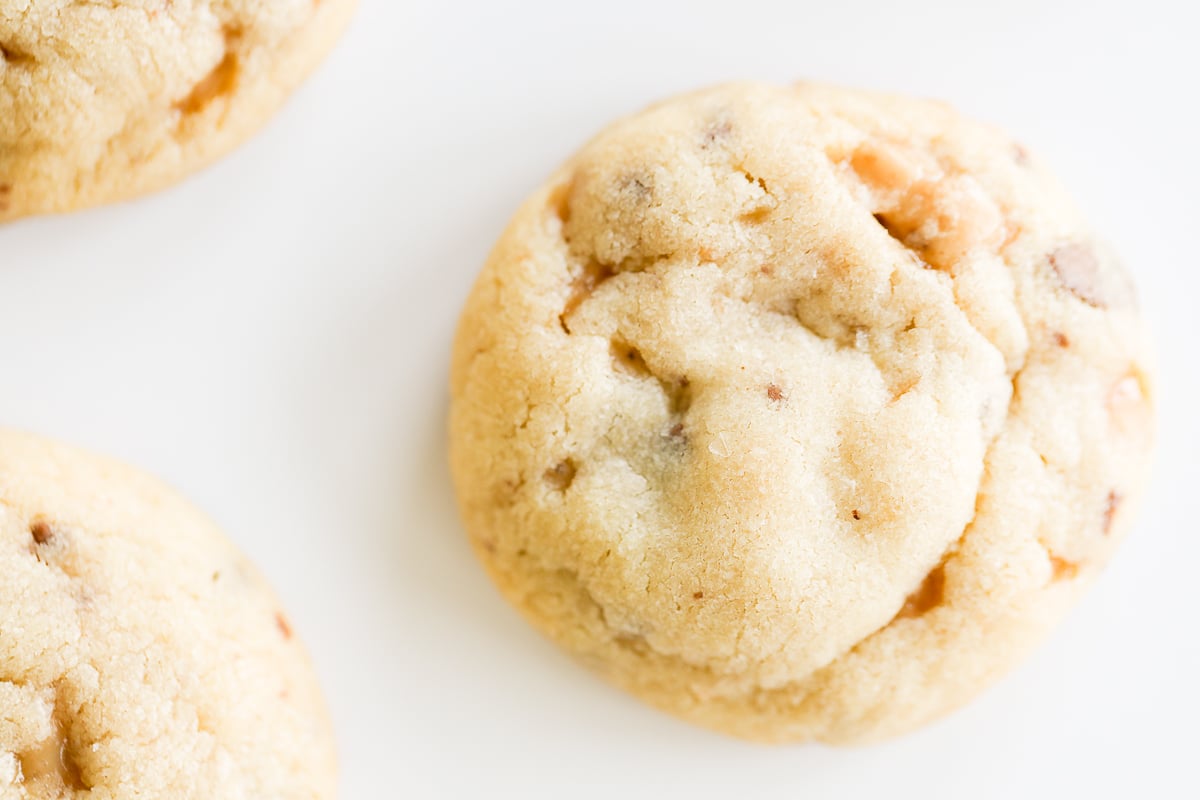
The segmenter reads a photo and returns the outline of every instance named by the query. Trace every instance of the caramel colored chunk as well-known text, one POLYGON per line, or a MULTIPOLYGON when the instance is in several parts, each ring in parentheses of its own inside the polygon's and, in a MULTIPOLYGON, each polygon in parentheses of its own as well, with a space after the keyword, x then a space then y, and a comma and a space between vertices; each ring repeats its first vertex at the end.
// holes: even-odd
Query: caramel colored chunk
POLYGON ((922 616, 942 603, 944 596, 945 577, 944 566, 940 564, 925 577, 921 584, 906 600, 897 617, 902 618, 913 618, 922 616))

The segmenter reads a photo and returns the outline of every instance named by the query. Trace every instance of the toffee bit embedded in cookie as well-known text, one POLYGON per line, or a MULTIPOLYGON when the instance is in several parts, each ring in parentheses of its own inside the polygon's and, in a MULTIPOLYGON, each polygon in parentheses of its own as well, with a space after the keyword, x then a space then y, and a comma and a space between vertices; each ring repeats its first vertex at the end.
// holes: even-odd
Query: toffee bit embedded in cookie
POLYGON ((1108 306, 1101 287, 1100 266, 1095 252, 1090 246, 1080 243, 1071 243, 1060 247, 1051 252, 1048 258, 1054 273, 1061 285, 1079 299, 1088 304, 1100 308, 1108 306))
POLYGON ((675 380, 668 380, 658 379, 666 397, 670 411, 673 415, 680 416, 687 413, 693 401, 693 393, 690 381, 685 375, 675 380))
POLYGON ((545 480, 551 487, 557 491, 562 492, 570 487, 576 475, 576 467, 574 463, 571 459, 565 459, 545 471, 544 476, 545 480))
POLYGON ((184 115, 199 114, 220 98, 230 96, 236 87, 240 71, 239 54, 243 32, 238 26, 228 26, 222 30, 222 56, 209 73, 196 83, 186 97, 176 103, 176 108, 184 115))
POLYGON ((807 84, 791 87, 738 84, 690 94, 628 118, 592 140, 518 212, 484 268, 459 325, 451 377, 450 460, 465 526, 497 584, 537 627, 613 681, 656 706, 725 733, 765 741, 869 742, 909 730, 962 704, 1028 652, 1087 585, 1074 577, 1102 566, 1124 525, 1100 504, 1112 486, 1135 499, 1144 480, 1153 421, 1145 330, 1129 303, 1111 311, 1124 286, 1121 267, 1105 254, 1060 248, 1093 240, 1066 198, 1036 162, 1025 163, 1009 138, 937 104, 807 84), (1103 269, 1097 291, 1085 285, 1093 254, 1103 269), (1083 310, 1065 286, 1108 305, 1083 310), (526 491, 497 489, 506 476, 530 481, 526 491), (569 231, 554 219, 569 195, 569 231))
POLYGON ((24 65, 27 66, 35 63, 36 59, 30 54, 9 43, 0 42, 0 62, 7 66, 12 67, 24 65))
POLYGON ((1050 552, 1047 553, 1051 567, 1051 580, 1055 581, 1068 580, 1074 578, 1078 573, 1080 565, 1062 558, 1050 552))
POLYGON ((739 220, 747 224, 761 224, 767 221, 770 216, 773 206, 766 204, 761 204, 754 207, 739 216, 739 220))
POLYGON ((54 536, 53 531, 49 525, 43 520, 37 519, 30 526, 30 531, 35 544, 40 545, 47 544, 54 536))
POLYGON ((53 786, 72 791, 87 791, 93 788, 84 782, 79 766, 73 754, 73 746, 57 719, 52 719, 52 734, 29 749, 17 754, 22 782, 27 785, 53 786))
POLYGON ((1105 506, 1103 516, 1103 531, 1106 535, 1111 533, 1115 517, 1124 497, 1115 490, 1110 490, 1106 498, 1105 506))
POLYGON ((1129 372, 1112 383, 1104 401, 1113 430, 1119 435, 1149 440, 1153 432, 1153 407, 1146 375, 1140 367, 1131 365, 1129 372))
MULTIPOLYGON (((878 190, 889 192, 901 190, 918 180, 923 171, 923 167, 918 160, 906 155, 899 149, 884 142, 868 138, 851 155, 849 165, 862 181, 878 190)), ((884 224, 877 214, 876 219, 884 224)))
POLYGON ((277 612, 275 616, 276 625, 285 640, 290 640, 293 636, 293 630, 286 616, 281 612, 277 612))
POLYGON ((940 564, 927 574, 917 589, 907 597, 903 606, 897 616, 901 618, 913 618, 922 616, 943 603, 944 597, 945 575, 944 564, 940 564))

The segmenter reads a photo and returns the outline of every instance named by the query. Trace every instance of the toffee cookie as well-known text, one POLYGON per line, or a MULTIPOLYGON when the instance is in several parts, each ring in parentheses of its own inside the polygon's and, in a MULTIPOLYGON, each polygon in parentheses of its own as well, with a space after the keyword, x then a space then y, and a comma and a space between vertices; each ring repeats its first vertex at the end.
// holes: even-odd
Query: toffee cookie
POLYGON ((0 221, 37 213, 60 212, 133 197, 172 184, 225 154, 259 129, 332 47, 355 5, 354 0, 116 0, 104 3, 62 2, 55 0, 0 0, 0 221))
POLYGON ((460 320, 452 363, 451 462, 464 523, 476 551, 505 596, 548 636, 633 694, 693 722, 749 739, 858 743, 904 732, 957 707, 1016 663, 1062 616, 1102 567, 1129 527, 1144 481, 1154 431, 1149 347, 1129 280, 1042 165, 1005 135, 932 102, 805 84, 727 86, 683 96, 616 123, 585 147, 521 208, 487 261, 460 320))
POLYGON ((330 800, 336 794, 333 740, 324 705, 307 657, 277 599, 252 566, 202 514, 155 479, 117 463, 21 433, 0 430, 0 799, 15 800, 54 798, 278 798, 282 800, 330 800))

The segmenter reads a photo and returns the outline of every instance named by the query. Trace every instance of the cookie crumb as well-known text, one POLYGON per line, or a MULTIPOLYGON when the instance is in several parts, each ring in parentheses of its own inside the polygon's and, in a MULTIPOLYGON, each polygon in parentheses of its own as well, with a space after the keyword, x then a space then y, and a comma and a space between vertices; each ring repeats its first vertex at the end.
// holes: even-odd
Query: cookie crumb
POLYGON ((782 401, 783 395, 781 388, 775 384, 769 384, 767 388, 767 395, 770 400, 777 402, 782 401))

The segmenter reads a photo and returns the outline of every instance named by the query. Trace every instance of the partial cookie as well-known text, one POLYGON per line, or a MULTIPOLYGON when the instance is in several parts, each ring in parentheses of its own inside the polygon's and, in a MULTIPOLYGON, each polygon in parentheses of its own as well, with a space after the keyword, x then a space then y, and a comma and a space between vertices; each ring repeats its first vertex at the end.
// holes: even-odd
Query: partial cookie
POLYGON ((256 132, 330 49, 346 25, 355 0, 253 0, 164 2, 160 0, 116 0, 110 3, 66 3, 49 0, 0 0, 0 222, 30 214, 61 212, 132 197, 168 186, 215 160, 256 132))
POLYGON ((155 479, 117 463, 22 433, 0 430, 0 798, 174 798, 276 798, 280 800, 325 800, 336 796, 334 743, 324 704, 307 657, 284 611, 257 571, 200 512, 155 479))
POLYGON ((615 682, 655 705, 703 725, 751 739, 859 743, 905 732, 963 703, 1015 664, 1063 615, 1103 566, 1130 525, 1145 480, 1154 427, 1151 351, 1128 276, 1093 235, 1054 179, 1012 139, 936 103, 805 84, 726 86, 677 98, 613 125, 589 144, 521 208, 484 267, 460 321, 452 365, 451 460, 463 518, 476 551, 503 592, 539 629, 615 682))

